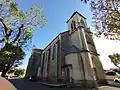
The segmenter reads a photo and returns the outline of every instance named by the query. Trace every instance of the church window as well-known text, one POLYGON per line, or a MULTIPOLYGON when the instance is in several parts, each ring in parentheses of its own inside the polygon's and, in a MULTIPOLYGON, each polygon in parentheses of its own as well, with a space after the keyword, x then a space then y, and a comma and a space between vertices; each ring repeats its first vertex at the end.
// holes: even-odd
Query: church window
POLYGON ((73 24, 74 29, 76 29, 76 26, 75 21, 72 22, 73 24))
POLYGON ((72 21, 71 25, 71 29, 73 32, 76 28, 76 26, 75 21, 72 21))
POLYGON ((47 52, 45 52, 45 62, 47 62, 47 52))
POLYGON ((48 60, 50 60, 51 54, 51 48, 49 48, 48 53, 48 60))
POLYGON ((73 31, 73 24, 71 22, 71 31, 73 31))
POLYGON ((60 45, 60 41, 58 39, 57 46, 57 58, 59 58, 60 50, 59 51, 60 45))
POLYGON ((43 63, 45 59, 45 52, 43 55, 43 63))
POLYGON ((42 67, 41 72, 42 74, 43 72, 44 63, 45 57, 45 53, 43 53, 42 58, 42 64, 41 69, 42 67))
POLYGON ((53 47, 52 58, 53 61, 55 59, 56 47, 54 43, 53 47))

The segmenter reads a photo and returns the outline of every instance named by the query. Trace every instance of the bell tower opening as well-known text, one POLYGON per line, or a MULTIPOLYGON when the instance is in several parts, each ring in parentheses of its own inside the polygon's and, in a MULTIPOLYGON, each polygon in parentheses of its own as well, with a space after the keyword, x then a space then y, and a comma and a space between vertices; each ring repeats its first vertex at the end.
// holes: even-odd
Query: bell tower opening
POLYGON ((72 21, 71 24, 71 31, 74 31, 76 29, 76 25, 75 21, 72 21))

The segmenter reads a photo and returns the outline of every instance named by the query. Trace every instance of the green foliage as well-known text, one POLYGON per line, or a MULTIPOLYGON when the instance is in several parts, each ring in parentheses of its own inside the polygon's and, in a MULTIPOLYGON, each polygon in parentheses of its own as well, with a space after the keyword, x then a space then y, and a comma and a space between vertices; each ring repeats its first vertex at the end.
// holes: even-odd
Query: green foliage
POLYGON ((26 40, 32 38, 34 30, 35 29, 31 26, 30 26, 27 31, 25 35, 24 36, 24 40, 26 40))
POLYGON ((46 20, 43 14, 43 9, 38 7, 34 5, 26 12, 23 11, 18 8, 18 4, 17 3, 12 1, 13 0, 0 0, 0 46, 1 44, 0 49, 0 69, 4 70, 3 71, 7 70, 13 66, 17 66, 22 63, 23 57, 24 59, 25 54, 23 50, 31 45, 31 41, 33 34, 35 30, 35 28, 39 28, 43 26, 46 22, 46 20))
POLYGON ((20 76, 24 75, 25 71, 24 69, 16 69, 14 73, 14 75, 19 77, 20 76))
POLYGON ((16 46, 11 45, 13 44, 9 44, 7 45, 3 48, 1 49, 0 54, 1 55, 0 60, 0 65, 4 67, 6 63, 7 66, 13 67, 14 66, 15 68, 16 64, 18 67, 19 63, 20 65, 22 61, 25 55, 25 54, 21 48, 16 46))
POLYGON ((120 64, 119 66, 120 62, 120 54, 116 53, 112 55, 107 56, 111 59, 111 62, 114 62, 112 63, 120 69, 120 64))
POLYGON ((10 71, 9 69, 7 73, 10 74, 15 72, 15 70, 10 69, 10 71))
POLYGON ((19 18, 26 19, 26 16, 23 11, 20 11, 19 14, 19 18))
POLYGON ((6 2, 10 2, 12 0, 6 0, 6 2))
POLYGON ((19 44, 21 47, 20 43, 21 45, 21 42, 24 47, 23 43, 26 44, 24 43, 28 44, 29 40, 32 38, 35 28, 40 27, 42 27, 46 22, 46 20, 44 16, 43 15, 43 9, 38 7, 34 5, 30 8, 28 12, 24 13, 23 11, 18 9, 18 4, 14 2, 10 1, 2 0, 4 1, 0 1, 1 3, 0 13, 4 13, 0 15, 0 28, 3 28, 3 30, 0 29, 0 33, 1 37, 0 38, 0 42, 4 44, 5 43, 9 43, 7 42, 12 43, 19 44), (5 33, 2 32, 6 31, 5 32, 5 33), (17 37, 16 39, 14 38, 17 37))

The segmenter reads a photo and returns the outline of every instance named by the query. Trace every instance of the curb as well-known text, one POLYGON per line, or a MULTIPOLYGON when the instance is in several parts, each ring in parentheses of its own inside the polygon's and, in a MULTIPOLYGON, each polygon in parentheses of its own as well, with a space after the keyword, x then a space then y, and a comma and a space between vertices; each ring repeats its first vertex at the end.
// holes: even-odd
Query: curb
POLYGON ((108 86, 111 86, 120 88, 120 86, 111 84, 108 84, 108 86))
POLYGON ((110 82, 106 85, 116 87, 120 88, 120 83, 110 83, 110 82))
POLYGON ((45 86, 56 88, 67 88, 67 85, 65 84, 51 84, 39 82, 41 84, 45 86))
POLYGON ((51 88, 80 88, 82 90, 82 89, 89 90, 98 90, 95 88, 86 88, 80 87, 76 87, 72 85, 62 84, 51 84, 40 82, 39 81, 40 84, 51 88))

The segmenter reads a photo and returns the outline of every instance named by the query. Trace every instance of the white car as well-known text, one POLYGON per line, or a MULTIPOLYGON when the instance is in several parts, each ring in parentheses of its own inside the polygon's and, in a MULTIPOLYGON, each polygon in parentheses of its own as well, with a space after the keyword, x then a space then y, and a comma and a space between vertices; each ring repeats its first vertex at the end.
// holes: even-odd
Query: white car
POLYGON ((120 83, 120 77, 118 77, 113 80, 117 83, 120 83))

